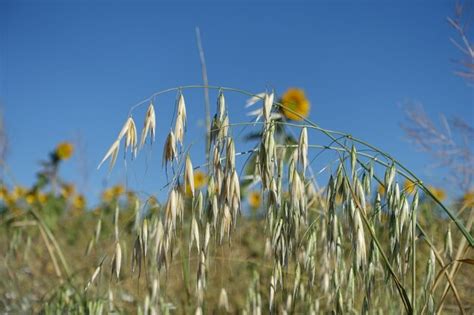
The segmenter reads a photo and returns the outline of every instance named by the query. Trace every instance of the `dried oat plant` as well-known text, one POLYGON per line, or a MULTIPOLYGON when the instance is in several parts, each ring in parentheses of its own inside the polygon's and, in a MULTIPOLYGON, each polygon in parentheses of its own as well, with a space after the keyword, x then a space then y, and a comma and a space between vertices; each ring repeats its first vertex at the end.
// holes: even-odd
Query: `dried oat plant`
MULTIPOLYGON (((248 287, 244 309, 238 310, 245 314, 278 313, 370 313, 387 311, 412 313, 434 313, 439 304, 438 299, 442 293, 438 285, 441 281, 452 291, 460 313, 467 313, 460 294, 447 268, 452 262, 451 233, 465 240, 466 251, 474 246, 474 239, 460 218, 436 198, 417 176, 393 157, 370 144, 345 133, 326 129, 303 117, 300 124, 275 118, 277 109, 285 106, 276 101, 274 92, 256 94, 233 88, 194 85, 173 88, 158 92, 132 107, 123 128, 101 162, 110 159, 111 167, 115 165, 122 138, 125 151, 130 149, 133 159, 142 148, 148 136, 152 141, 156 130, 155 113, 159 116, 160 109, 150 104, 166 93, 178 93, 173 128, 167 135, 155 134, 166 139, 162 154, 164 168, 174 170, 168 184, 168 198, 163 204, 143 217, 136 211, 134 244, 124 244, 120 239, 120 227, 115 225, 115 243, 98 263, 85 289, 90 290, 106 271, 105 264, 111 264, 110 278, 119 279, 131 256, 131 269, 137 280, 144 279, 146 290, 139 312, 143 314, 169 313, 176 308, 181 312, 207 313, 217 309, 221 312, 237 311, 232 304, 231 288, 215 281, 216 267, 220 261, 231 261, 220 254, 226 247, 231 251, 242 211, 242 173, 235 159, 245 156, 233 132, 234 128, 244 126, 259 130, 259 138, 250 153, 254 159, 252 185, 260 187, 263 198, 262 228, 257 231, 265 241, 261 246, 265 259, 255 263, 257 267, 248 287), (204 88, 217 91, 216 111, 209 130, 208 159, 205 165, 196 165, 186 145, 186 91, 204 88), (432 204, 442 210, 453 224, 445 243, 448 247, 444 255, 440 249, 440 242, 425 231, 419 212, 419 198, 432 198, 432 204), (262 121, 231 122, 226 97, 231 92, 260 103, 262 121), (188 297, 186 308, 166 294, 167 281, 177 264, 182 266, 182 287, 188 297), (331 156, 333 161, 323 168, 329 181, 323 190, 317 188, 311 165, 315 157, 324 153, 331 156), (276 131, 282 125, 290 127, 299 135, 297 144, 283 144, 276 139, 276 131), (198 190, 194 185, 195 169, 207 167, 207 190, 198 190), (134 119, 139 108, 148 103, 139 146, 134 119), (428 261, 419 261, 418 251, 430 252, 428 261), (416 187, 409 190, 399 183, 408 179, 416 187), (209 301, 216 288, 216 309, 209 301), (388 300, 386 296, 398 296, 388 300)), ((109 285, 109 309, 113 309, 113 297, 121 282, 109 285)), ((117 207, 114 222, 118 222, 119 211, 117 207)), ((143 206, 137 200, 137 209, 143 206)))

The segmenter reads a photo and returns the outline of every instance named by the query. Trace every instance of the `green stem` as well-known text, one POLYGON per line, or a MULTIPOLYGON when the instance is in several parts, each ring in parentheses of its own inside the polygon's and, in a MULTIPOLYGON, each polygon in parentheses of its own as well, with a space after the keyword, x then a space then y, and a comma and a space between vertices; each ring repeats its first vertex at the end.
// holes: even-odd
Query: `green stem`
POLYGON ((67 262, 60 247, 51 231, 44 222, 42 218, 35 210, 30 208, 30 210, 29 210, 33 216, 38 222, 48 237, 51 241, 54 247, 58 254, 67 277, 68 279, 70 276, 70 270, 67 262))

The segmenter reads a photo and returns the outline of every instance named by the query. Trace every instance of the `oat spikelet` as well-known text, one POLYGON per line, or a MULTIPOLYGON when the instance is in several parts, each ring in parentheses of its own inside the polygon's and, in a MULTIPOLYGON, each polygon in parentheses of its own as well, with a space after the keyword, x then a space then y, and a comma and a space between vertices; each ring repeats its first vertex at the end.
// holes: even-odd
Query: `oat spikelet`
POLYGON ((227 144, 226 160, 227 164, 226 165, 228 171, 230 171, 234 169, 235 167, 235 153, 236 155, 234 142, 230 137, 227 144))
POLYGON ((186 111, 184 97, 182 93, 180 93, 178 101, 177 115, 176 117, 175 132, 176 140, 182 144, 183 143, 185 126, 186 126, 186 111))
POLYGON ((110 165, 110 169, 112 169, 116 161, 118 155, 120 143, 121 139, 126 135, 125 146, 125 151, 130 147, 133 157, 136 157, 137 153, 137 133, 135 124, 133 118, 129 117, 122 128, 117 138, 111 146, 100 163, 97 168, 99 169, 106 160, 110 157, 111 159, 110 165))
POLYGON ((162 165, 165 166, 167 162, 171 162, 177 158, 176 143, 175 137, 173 132, 171 130, 166 139, 163 151, 163 154, 162 165))
POLYGON ((122 252, 121 247, 119 241, 118 243, 117 241, 116 246, 114 261, 114 270, 116 275, 117 281, 119 278, 121 269, 122 259, 122 252))
POLYGON ((200 245, 199 226, 194 216, 192 221, 191 228, 191 234, 190 232, 191 237, 190 238, 189 251, 191 251, 193 244, 196 243, 196 247, 198 254, 200 251, 200 245))
POLYGON ((184 125, 186 124, 186 119, 187 119, 185 103, 184 97, 182 93, 181 92, 179 97, 178 104, 178 115, 183 117, 184 125))
POLYGON ((258 94, 257 94, 246 101, 245 107, 249 107, 253 105, 264 98, 266 94, 267 93, 263 92, 258 94))
POLYGON ((155 113, 153 103, 150 103, 150 104, 147 111, 144 124, 144 127, 141 134, 141 140, 140 147, 142 148, 144 145, 146 141, 146 137, 150 134, 151 140, 151 142, 154 142, 155 138, 156 122, 155 113))
POLYGON ((149 237, 148 228, 148 221, 146 218, 143 220, 142 227, 142 233, 143 251, 145 257, 146 257, 148 252, 148 235, 149 237))
POLYGON ((227 312, 229 312, 229 308, 227 292, 226 292, 225 288, 222 288, 220 293, 218 306, 219 306, 220 309, 224 309, 227 312))
POLYGON ((194 176, 192 163, 190 158, 188 154, 186 158, 185 173, 185 183, 186 187, 189 187, 192 195, 194 197, 195 192, 194 181, 194 176))
POLYGON ((85 291, 87 291, 91 285, 95 280, 99 274, 102 268, 102 261, 101 263, 95 270, 91 278, 87 284, 84 290, 85 291))
POLYGON ((301 131, 298 147, 298 159, 301 164, 303 168, 303 174, 305 174, 308 162, 308 141, 307 130, 305 126, 301 131))
POLYGON ((269 94, 268 93, 266 94, 264 100, 263 115, 265 119, 265 121, 269 121, 270 119, 271 111, 273 103, 274 98, 274 94, 273 92, 269 94))
POLYGON ((136 157, 137 153, 138 145, 137 147, 138 140, 136 126, 134 121, 132 117, 129 117, 128 122, 129 120, 129 127, 127 131, 126 137, 126 141, 125 150, 127 150, 129 146, 133 156, 134 157, 136 157))
POLYGON ((225 98, 223 93, 221 92, 220 92, 218 100, 218 118, 220 122, 222 122, 224 118, 226 108, 225 103, 225 98))
POLYGON ((116 161, 118 155, 119 149, 120 140, 116 140, 109 149, 100 163, 97 168, 98 170, 106 160, 110 157, 111 157, 109 168, 110 171, 113 167, 116 161))

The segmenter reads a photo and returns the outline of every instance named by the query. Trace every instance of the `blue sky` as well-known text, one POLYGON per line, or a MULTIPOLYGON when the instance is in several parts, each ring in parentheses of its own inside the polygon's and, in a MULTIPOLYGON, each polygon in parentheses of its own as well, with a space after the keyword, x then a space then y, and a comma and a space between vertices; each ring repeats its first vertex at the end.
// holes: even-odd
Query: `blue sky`
MULTIPOLYGON (((195 26, 201 27, 210 84, 235 87, 258 93, 270 87, 281 93, 291 86, 304 88, 312 104, 311 119, 326 128, 347 131, 376 145, 393 154, 427 181, 441 186, 444 182, 442 174, 428 167, 432 160, 425 154, 418 152, 407 142, 399 125, 403 118, 401 106, 409 101, 422 103, 426 111, 436 120, 439 114, 460 115, 473 125, 474 89, 452 73, 456 68, 453 60, 460 55, 448 39, 454 35, 445 18, 454 11, 454 1, 367 1, 257 2, 173 2, 79 1, 2 1, 0 5, 0 100, 9 138, 8 164, 18 182, 28 185, 32 183, 40 161, 61 141, 68 140, 79 144, 75 158, 65 164, 62 172, 65 177, 78 183, 83 191, 94 200, 103 185, 123 181, 140 190, 156 193, 166 180, 161 164, 162 142, 170 127, 175 95, 171 93, 156 101, 158 140, 152 151, 148 149, 135 163, 119 164, 107 180, 107 168, 96 171, 96 166, 126 119, 130 106, 157 91, 176 86, 201 83, 200 63, 196 47, 195 26)), ((185 93, 188 107, 190 141, 195 141, 193 155, 198 156, 199 138, 204 134, 202 90, 185 93)), ((247 120, 243 106, 245 97, 229 96, 231 118, 234 122, 247 120)), ((141 127, 144 110, 137 112, 137 124, 141 127)))

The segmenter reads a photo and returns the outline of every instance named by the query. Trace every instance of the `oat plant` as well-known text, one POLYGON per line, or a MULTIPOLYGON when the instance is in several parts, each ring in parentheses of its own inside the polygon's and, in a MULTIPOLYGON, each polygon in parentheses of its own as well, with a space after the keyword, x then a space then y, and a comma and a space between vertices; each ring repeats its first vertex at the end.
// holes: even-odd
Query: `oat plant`
POLYGON ((133 159, 156 135, 166 140, 162 153, 163 172, 171 175, 166 186, 169 195, 163 203, 151 208, 146 200, 137 201, 132 240, 124 243, 119 224, 120 208, 116 208, 113 246, 104 249, 84 289, 85 293, 93 291, 107 301, 101 312, 118 310, 117 298, 124 270, 129 270, 141 293, 137 311, 141 314, 235 312, 246 314, 276 313, 280 314, 299 313, 313 314, 326 312, 345 313, 435 313, 441 301, 443 282, 453 294, 458 313, 468 312, 455 282, 447 268, 453 261, 452 248, 448 254, 441 249, 452 246, 452 237, 464 240, 461 252, 472 249, 474 241, 461 216, 439 201, 421 180, 394 157, 374 146, 347 133, 325 129, 278 101, 273 91, 257 94, 233 88, 193 85, 168 89, 155 93, 132 107, 119 134, 105 155, 99 166, 108 161, 112 171, 122 148, 133 159), (207 137, 205 165, 195 164, 186 140, 188 120, 185 97, 187 90, 204 88, 217 92, 217 104, 207 137), (243 200, 244 188, 242 175, 248 155, 252 155, 252 170, 245 180, 260 189, 263 201, 263 213, 256 226, 260 242, 256 261, 231 254, 238 240, 239 223, 245 215, 243 200), (431 199, 430 205, 441 210, 449 226, 449 236, 442 240, 425 231, 421 203, 431 199), (232 122, 226 95, 235 93, 258 104, 258 119, 248 122, 232 122), (232 288, 217 279, 229 276, 227 272, 240 264, 252 264, 253 271, 245 285, 247 289, 244 301, 238 301, 232 288), (177 93, 172 129, 166 134, 158 132, 155 117, 160 114, 160 96, 167 93, 177 93), (255 130, 258 135, 251 150, 242 150, 234 129, 242 127, 255 130), (205 189, 197 189, 194 184, 195 169, 206 169, 207 185, 205 189), (286 127, 296 135, 296 143, 280 141, 278 131, 286 127), (324 154, 329 157, 327 164, 315 176, 313 160, 324 154), (142 132, 137 131, 139 110, 147 105, 142 132), (299 119, 298 123, 288 121, 276 114, 283 109, 299 119), (171 293, 173 284, 186 297, 182 299, 171 293), (405 179, 414 184, 410 191, 401 184, 405 179), (327 179, 327 184, 320 187, 316 180, 327 179))

